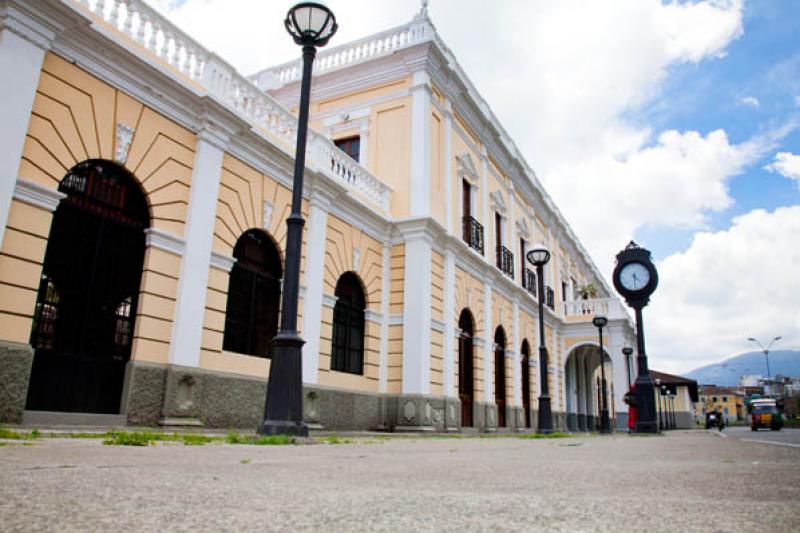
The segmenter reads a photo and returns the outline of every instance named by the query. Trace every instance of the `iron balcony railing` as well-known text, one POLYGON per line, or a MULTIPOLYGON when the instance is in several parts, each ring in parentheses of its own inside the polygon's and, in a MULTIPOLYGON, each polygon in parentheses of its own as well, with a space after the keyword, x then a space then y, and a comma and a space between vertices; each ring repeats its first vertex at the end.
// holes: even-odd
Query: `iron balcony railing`
POLYGON ((498 268, 507 275, 512 278, 514 277, 514 268, 513 253, 503 245, 499 245, 496 249, 496 263, 498 268))
POLYGON ((535 298, 537 293, 536 278, 536 274, 531 269, 525 268, 522 279, 522 284, 525 289, 535 298))
POLYGON ((483 237, 484 233, 483 227, 477 220, 470 216, 464 216, 462 222, 463 238, 467 245, 477 251, 482 255, 484 254, 484 241, 483 237))
POLYGON ((553 310, 555 310, 554 303, 555 300, 554 295, 554 291, 551 286, 546 286, 545 289, 546 298, 545 299, 545 304, 553 310))

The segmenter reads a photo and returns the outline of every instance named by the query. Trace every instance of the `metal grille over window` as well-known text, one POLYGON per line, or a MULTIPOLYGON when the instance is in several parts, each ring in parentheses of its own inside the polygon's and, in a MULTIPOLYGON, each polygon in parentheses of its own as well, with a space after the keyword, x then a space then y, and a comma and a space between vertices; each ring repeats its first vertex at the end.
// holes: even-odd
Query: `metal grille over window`
POLYGON ((534 298, 537 294, 536 281, 536 274, 531 269, 525 268, 523 276, 523 286, 534 298))
POLYGON ((553 287, 547 286, 545 288, 546 299, 545 300, 545 304, 553 310, 554 310, 554 306, 555 300, 553 287))
POLYGON ((363 374, 365 319, 365 295, 359 279, 353 272, 347 272, 341 276, 337 284, 335 292, 337 299, 334 309, 332 339, 332 357, 331 366, 332 370, 356 374, 363 374))
POLYGON ((234 249, 234 256, 237 260, 231 272, 229 284, 223 345, 223 350, 270 358, 270 343, 277 332, 281 289, 280 281, 282 273, 280 256, 277 247, 267 234, 259 230, 249 230, 240 237, 234 249))
POLYGON ((514 278, 514 272, 513 253, 507 248, 505 246, 499 245, 496 250, 497 256, 497 267, 505 274, 510 277, 514 278))

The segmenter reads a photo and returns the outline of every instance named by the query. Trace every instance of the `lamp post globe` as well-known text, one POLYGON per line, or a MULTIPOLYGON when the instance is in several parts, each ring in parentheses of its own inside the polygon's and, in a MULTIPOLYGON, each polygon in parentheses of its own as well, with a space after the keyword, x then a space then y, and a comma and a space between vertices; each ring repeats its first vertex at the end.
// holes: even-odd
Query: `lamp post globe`
POLYGON ((603 328, 607 326, 609 320, 604 316, 600 315, 596 315, 592 322, 594 326, 598 328, 599 336, 600 365, 601 373, 601 401, 600 424, 600 434, 606 434, 611 433, 610 420, 608 408, 607 387, 605 372, 605 356, 603 346, 603 328))
POLYGON ((536 267, 537 277, 538 314, 539 318, 539 357, 540 379, 540 395, 538 399, 537 431, 541 433, 551 433, 553 429, 548 379, 549 363, 548 353, 545 344, 544 317, 544 266, 550 259, 550 252, 543 244, 539 243, 532 247, 526 255, 527 260, 536 267))
POLYGON ((284 434, 308 436, 308 428, 303 419, 302 362, 302 347, 304 343, 297 330, 299 281, 303 227, 305 223, 301 211, 309 110, 312 69, 317 47, 325 46, 338 28, 333 14, 326 6, 311 2, 301 2, 290 9, 285 20, 286 29, 297 44, 302 46, 303 69, 301 82, 292 194, 291 212, 286 221, 287 227, 284 284, 283 288, 280 330, 272 340, 272 361, 270 366, 263 420, 257 428, 259 434, 284 434))

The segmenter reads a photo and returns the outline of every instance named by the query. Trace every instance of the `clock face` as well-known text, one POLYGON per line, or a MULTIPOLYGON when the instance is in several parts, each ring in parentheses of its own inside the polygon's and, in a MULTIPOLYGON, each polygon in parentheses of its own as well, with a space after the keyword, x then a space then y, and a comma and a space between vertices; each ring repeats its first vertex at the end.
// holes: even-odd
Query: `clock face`
POLYGON ((644 288, 650 282, 650 275, 649 270, 641 263, 633 262, 624 266, 619 273, 619 280, 621 285, 626 289, 630 291, 638 291, 644 288))

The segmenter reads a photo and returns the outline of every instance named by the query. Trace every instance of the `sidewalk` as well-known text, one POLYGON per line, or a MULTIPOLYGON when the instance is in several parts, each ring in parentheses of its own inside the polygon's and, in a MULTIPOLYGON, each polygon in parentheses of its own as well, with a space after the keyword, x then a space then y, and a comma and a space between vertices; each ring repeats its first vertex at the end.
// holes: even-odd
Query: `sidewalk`
POLYGON ((0 521, 5 531, 68 530, 175 531, 446 531, 639 531, 647 529, 679 531, 796 531, 800 526, 800 510, 795 501, 800 482, 800 450, 718 438, 706 432, 688 431, 659 436, 580 436, 562 439, 390 436, 341 437, 338 444, 270 446, 234 445, 218 442, 192 447, 175 441, 144 447, 106 446, 101 439, 44 438, 0 447, 0 521))

